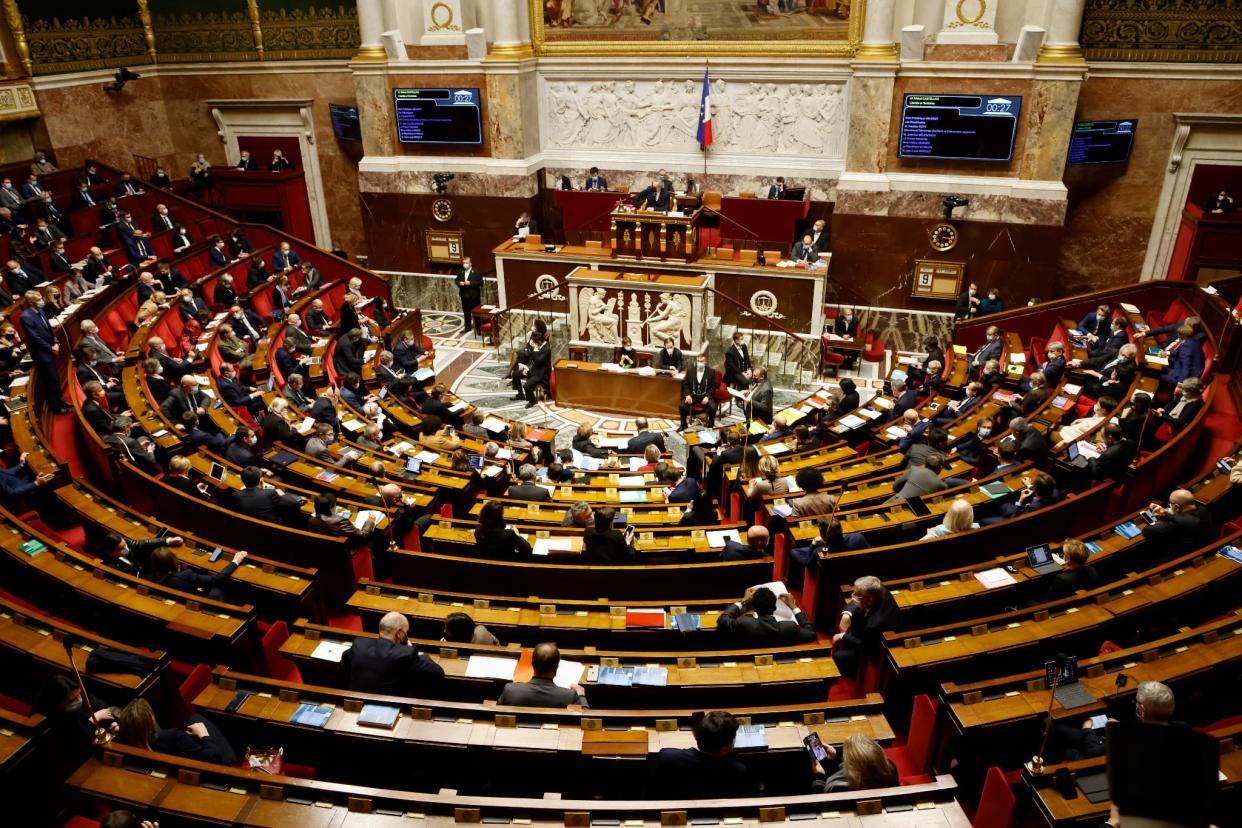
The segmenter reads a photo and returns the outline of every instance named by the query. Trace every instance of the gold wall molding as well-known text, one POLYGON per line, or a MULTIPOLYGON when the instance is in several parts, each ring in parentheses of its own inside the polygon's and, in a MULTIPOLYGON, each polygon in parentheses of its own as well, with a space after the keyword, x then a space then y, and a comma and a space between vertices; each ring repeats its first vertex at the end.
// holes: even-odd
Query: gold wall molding
POLYGON ((149 7, 149 0, 137 0, 138 11, 144 34, 151 62, 153 63, 157 62, 156 46, 155 39, 149 7))
POLYGON ((259 59, 263 60, 264 49, 263 34, 260 21, 260 15, 257 0, 247 0, 247 13, 251 26, 253 42, 259 59))
POLYGON ((157 51, 160 62, 168 63, 183 62, 254 61, 259 59, 249 15, 240 11, 228 12, 200 12, 154 16, 154 23, 157 51))
MULTIPOLYGON (((61 20, 57 18, 32 20, 22 15, 21 24, 28 45, 31 74, 48 74, 106 68, 145 63, 149 60, 148 48, 141 21, 137 17, 123 16, 61 20)), ((6 16, 11 0, 5 0, 6 16)))
POLYGON ((25 82, 0 84, 0 121, 8 121, 38 117, 41 113, 39 109, 31 86, 25 82))
POLYGON ((1242 3, 1237 0, 1209 3, 1195 0, 1087 0, 1080 40, 1086 59, 1094 61, 1219 62, 1228 63, 1242 62, 1242 3))
POLYGON ((15 0, 3 0, 4 13, 11 32, 23 71, 28 76, 32 74, 32 63, 24 28, 24 24, 15 0))
MULTIPOLYGON (((333 6, 319 6, 306 9, 261 9, 261 23, 265 41, 265 60, 279 59, 350 58, 355 56, 361 41, 357 14, 354 6, 339 5, 333 6)), ((386 55, 381 47, 380 52, 386 60, 386 55)))

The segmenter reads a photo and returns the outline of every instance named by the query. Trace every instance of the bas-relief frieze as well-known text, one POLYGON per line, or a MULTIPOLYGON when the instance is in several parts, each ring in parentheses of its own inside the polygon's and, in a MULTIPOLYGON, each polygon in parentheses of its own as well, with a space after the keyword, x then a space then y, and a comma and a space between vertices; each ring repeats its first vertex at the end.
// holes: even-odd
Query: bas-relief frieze
POLYGON ((1081 44, 1087 60, 1120 61, 1242 62, 1242 4, 1236 0, 1205 2, 1201 0, 1087 0, 1082 27, 1081 44))
MULTIPOLYGON (((545 152, 558 150, 698 152, 697 136, 702 80, 544 80, 542 99, 542 144, 545 152)), ((717 80, 711 84, 712 158, 720 159, 730 154, 808 159, 842 159, 849 113, 845 82, 782 83, 717 80)))

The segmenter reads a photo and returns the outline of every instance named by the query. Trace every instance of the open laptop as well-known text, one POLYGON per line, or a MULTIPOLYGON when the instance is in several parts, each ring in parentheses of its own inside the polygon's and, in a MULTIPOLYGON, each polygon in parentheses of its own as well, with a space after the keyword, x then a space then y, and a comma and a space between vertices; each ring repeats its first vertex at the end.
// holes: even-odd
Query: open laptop
MULTIPOLYGON (((1094 703, 1097 699, 1087 688, 1078 681, 1077 668, 1077 657, 1070 656, 1064 659, 1064 668, 1057 681, 1053 692, 1056 699, 1066 710, 1073 709, 1094 703)), ((1045 663, 1046 685, 1052 688, 1055 679, 1057 662, 1053 660, 1045 663)))
POLYGON ((1085 468, 1089 462, 1087 457, 1081 453, 1078 447, 1077 441, 1070 443, 1068 450, 1068 456, 1070 464, 1076 467, 1085 468))
POLYGON ((1026 549, 1026 553, 1028 565, 1039 575, 1045 575, 1058 572, 1063 568, 1053 559, 1049 546, 1045 544, 1037 544, 1026 549))

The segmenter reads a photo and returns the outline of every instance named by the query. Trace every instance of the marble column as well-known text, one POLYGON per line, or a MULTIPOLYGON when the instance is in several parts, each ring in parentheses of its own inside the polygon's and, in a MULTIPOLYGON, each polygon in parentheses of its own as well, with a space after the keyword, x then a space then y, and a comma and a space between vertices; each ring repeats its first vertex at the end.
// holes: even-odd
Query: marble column
POLYGON ((385 157, 399 154, 392 123, 394 118, 392 98, 385 66, 363 64, 363 68, 355 67, 353 72, 356 100, 359 110, 359 117, 365 155, 385 157))
POLYGON ((857 60, 880 61, 892 61, 897 59, 892 35, 894 27, 896 0, 867 0, 865 10, 864 31, 863 40, 855 55, 857 60))
POLYGON ((488 39, 493 44, 488 58, 507 60, 533 56, 530 40, 527 5, 513 0, 490 0, 488 8, 489 12, 488 16, 492 27, 488 34, 488 39))
POLYGON ((856 66, 851 84, 850 118, 847 154, 845 168, 847 174, 881 175, 885 172, 895 84, 896 64, 888 66, 856 66))
POLYGON ((354 60, 387 61, 387 56, 381 40, 381 34, 384 30, 384 22, 383 0, 357 0, 357 12, 359 21, 360 39, 360 48, 354 60))
POLYGON ((1047 34, 1038 56, 1038 63, 1083 63, 1084 60, 1079 43, 1079 38, 1085 6, 1085 0, 1052 0, 1051 7, 1048 17, 1047 34))

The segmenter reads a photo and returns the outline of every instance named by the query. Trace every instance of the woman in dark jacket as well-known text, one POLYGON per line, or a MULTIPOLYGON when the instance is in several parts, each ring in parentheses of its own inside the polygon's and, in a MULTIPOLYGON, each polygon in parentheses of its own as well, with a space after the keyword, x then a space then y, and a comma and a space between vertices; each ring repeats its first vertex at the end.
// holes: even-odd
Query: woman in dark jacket
POLYGON ((838 751, 831 745, 824 745, 829 753, 825 763, 812 759, 812 793, 831 793, 845 791, 854 791, 897 786, 899 782, 897 770, 880 745, 866 735, 854 734, 845 739, 842 750, 838 751))
POLYGON ((698 492, 694 497, 689 508, 683 515, 679 522, 680 526, 716 526, 721 522, 718 512, 714 505, 711 492, 705 489, 698 492))
POLYGON ((506 527, 502 504, 491 500, 483 505, 479 515, 479 528, 475 530, 476 552, 480 557, 493 560, 499 560, 531 556, 532 546, 514 530, 506 527))
POLYGON ((115 739, 123 744, 198 761, 230 766, 238 765, 238 759, 233 749, 213 723, 198 714, 191 716, 187 727, 183 730, 172 728, 160 729, 150 705, 145 699, 135 699, 120 711, 118 718, 119 730, 115 739))

